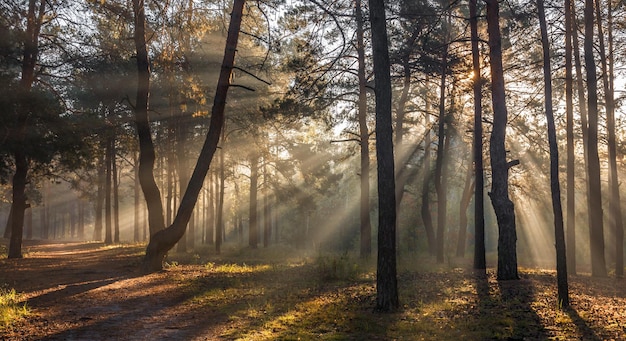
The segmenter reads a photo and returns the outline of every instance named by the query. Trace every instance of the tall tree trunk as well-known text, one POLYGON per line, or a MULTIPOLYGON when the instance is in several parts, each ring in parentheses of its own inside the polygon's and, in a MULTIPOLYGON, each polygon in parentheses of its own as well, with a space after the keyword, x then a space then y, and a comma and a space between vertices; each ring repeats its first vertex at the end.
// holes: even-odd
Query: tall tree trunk
MULTIPOLYGON (((583 79, 578 36, 578 22, 576 14, 576 7, 573 1, 571 6, 572 28, 572 43, 576 76, 576 83, 578 99, 578 105, 580 116, 583 145, 583 155, 585 167, 585 186, 583 191, 588 208, 590 207, 589 180, 589 175, 588 136, 588 117, 584 84, 583 79)), ((591 215, 588 213, 588 224, 591 225, 591 215)), ((575 242, 571 244, 574 246, 571 252, 575 255, 575 242)), ((568 252, 570 249, 568 246, 568 252)))
POLYGON ((436 252, 436 245, 435 236, 430 208, 430 197, 431 167, 431 137, 430 139, 431 131, 429 116, 430 118, 429 112, 425 112, 425 129, 426 129, 424 141, 424 159, 423 163, 424 175, 422 184, 421 203, 421 215, 424 225, 428 243, 429 253, 434 256, 436 252))
POLYGON ((267 170, 267 163, 268 162, 264 161, 263 166, 263 177, 264 187, 263 194, 264 192, 263 199, 263 216, 264 226, 263 245, 264 249, 268 247, 270 241, 271 223, 269 215, 270 200, 269 195, 269 180, 267 170))
POLYGON ((486 0, 488 32, 489 37, 492 103, 494 115, 492 132, 490 139, 490 153, 492 169, 492 188, 490 196, 497 219, 499 232, 498 243, 498 258, 497 279, 502 280, 518 279, 516 245, 516 230, 514 204, 509 198, 508 189, 508 181, 509 169, 519 161, 507 162, 505 142, 507 121, 507 111, 505 99, 505 87, 502 62, 501 39, 499 23, 499 4, 497 0, 486 0))
POLYGON ((150 231, 150 238, 159 231, 165 228, 163 209, 160 191, 156 183, 153 170, 155 161, 155 151, 150 129, 148 114, 148 109, 150 85, 150 65, 148 56, 145 32, 145 10, 144 0, 132 0, 135 24, 134 37, 136 52, 138 76, 135 110, 136 125, 139 142, 140 155, 139 158, 139 178, 148 210, 148 224, 150 231))
POLYGON ((609 219, 610 227, 614 234, 615 242, 615 269, 617 277, 623 277, 623 221, 621 207, 617 166, 616 138, 615 125, 615 105, 613 84, 612 17, 612 10, 610 0, 608 2, 608 19, 609 23, 608 38, 609 51, 607 55, 604 40, 603 27, 601 17, 601 5, 600 0, 596 0, 596 10, 600 55, 602 71, 602 76, 605 98, 606 118, 607 122, 609 175, 608 178, 610 195, 609 206, 609 219))
MULTIPOLYGON (((175 143, 178 174, 178 180, 181 195, 185 192, 190 178, 188 168, 186 147, 187 137, 187 123, 185 117, 178 117, 175 128, 176 144, 175 143)), ((187 251, 187 237, 185 231, 177 244, 177 252, 183 253, 187 251)))
POLYGON ((251 169, 250 182, 249 205, 249 246, 252 248, 257 248, 258 239, 258 235, 257 198, 258 176, 258 156, 255 154, 250 156, 250 165, 251 169))
POLYGON ((215 218, 215 192, 214 188, 215 188, 212 174, 209 174, 208 180, 208 184, 207 184, 209 192, 209 201, 207 209, 208 210, 207 215, 208 215, 207 228, 206 243, 212 245, 214 242, 214 228, 216 219, 215 218))
POLYGON ((113 138, 111 142, 111 160, 112 166, 113 188, 113 203, 114 225, 114 237, 113 239, 114 243, 120 243, 120 232, 119 209, 119 181, 117 168, 116 155, 117 155, 115 143, 115 138, 113 138))
POLYGON ((397 283, 396 256, 396 218, 395 181, 393 137, 391 111, 392 93, 391 88, 390 65, 386 24, 385 5, 384 0, 370 0, 369 5, 370 14, 375 83, 376 105, 376 153, 378 166, 379 225, 378 231, 377 287, 376 311, 395 311, 399 306, 397 283))
POLYGON ((483 82, 480 65, 478 27, 477 0, 469 0, 469 7, 472 53, 473 73, 474 117, 473 154, 475 183, 474 202, 474 227, 475 231, 474 250, 474 257, 473 268, 484 272, 486 268, 485 243, 484 202, 484 188, 482 135, 482 88, 483 82))
MULTIPOLYGON (((174 177, 175 171, 176 153, 178 152, 176 149, 176 135, 175 137, 176 130, 175 123, 176 120, 172 117, 167 124, 167 137, 168 143, 165 147, 166 151, 166 162, 167 168, 165 172, 166 182, 165 209, 165 222, 168 226, 171 224, 173 217, 173 212, 175 189, 174 190, 175 184, 174 177)), ((173 113, 171 109, 169 113, 173 113)))
POLYGON ((444 169, 445 144, 446 135, 445 131, 446 109, 446 86, 447 64, 447 47, 445 47, 442 58, 441 65, 440 95, 439 104, 438 131, 438 142, 436 158, 435 175, 435 186, 437 194, 437 223, 436 246, 436 258, 438 263, 444 263, 444 235, 446 223, 447 205, 446 194, 447 190, 445 180, 443 177, 444 169))
POLYGON ((593 53, 594 21, 594 0, 585 0, 585 8, 584 12, 585 30, 584 50, 587 81, 587 92, 588 94, 587 103, 589 119, 587 147, 588 153, 588 176, 590 227, 589 225, 592 275, 595 277, 603 277, 607 276, 604 252, 604 238, 602 205, 600 171, 600 167, 598 151, 598 104, 596 67, 593 53))
POLYGON ((162 269, 163 260, 166 254, 184 234, 187 225, 197 200, 198 195, 216 150, 220 135, 223 129, 225 104, 231 77, 240 29, 243 10, 245 0, 234 0, 226 42, 225 50, 213 104, 210 125, 197 162, 173 223, 170 227, 155 234, 148 245, 144 262, 146 270, 154 271, 162 269))
POLYGON ((620 204, 621 202, 619 188, 620 183, 618 177, 617 164, 615 115, 614 114, 615 105, 614 100, 614 65, 613 42, 613 32, 612 1, 609 0, 608 17, 608 43, 609 53, 608 60, 609 66, 608 70, 609 86, 609 91, 611 98, 611 106, 610 117, 607 112, 607 126, 609 137, 609 159, 611 178, 612 185, 610 183, 611 193, 610 211, 612 217, 614 217, 613 225, 615 236, 615 266, 616 276, 620 278, 624 276, 624 236, 623 215, 620 204))
POLYGON ((134 242, 137 243, 140 241, 140 187, 138 173, 138 153, 135 151, 133 154, 134 181, 134 226, 133 230, 134 242))
POLYGON ((103 216, 102 212, 104 207, 105 190, 106 174, 106 163, 105 159, 106 151, 106 139, 101 135, 100 148, 99 152, 100 154, 98 163, 97 188, 96 201, 94 205, 95 207, 95 214, 94 231, 93 240, 98 241, 102 241, 103 220, 103 216))
POLYGON ((223 126, 221 137, 221 143, 222 147, 219 152, 219 192, 217 197, 216 208, 216 215, 215 238, 215 252, 220 255, 223 236, 224 228, 224 220, 223 216, 224 210, 224 203, 225 181, 225 170, 224 159, 225 155, 224 148, 226 139, 225 128, 223 126))
POLYGON ((361 4, 361 0, 356 0, 355 5, 357 32, 357 39, 358 77, 359 87, 358 110, 358 115, 360 142, 360 165, 361 169, 360 184, 360 257, 367 258, 371 255, 371 230, 370 207, 370 182, 369 139, 369 132, 367 124, 367 94, 366 85, 367 81, 365 71, 365 52, 363 18, 361 4))
POLYGON ((105 173, 106 178, 105 183, 105 238, 104 243, 108 245, 113 243, 112 232, 112 167, 112 148, 111 137, 107 137, 106 149, 105 154, 105 163, 106 169, 105 173))
POLYGON ((471 196, 473 191, 474 183, 472 180, 473 171, 470 163, 467 169, 465 183, 461 198, 459 209, 459 229, 456 253, 456 257, 464 257, 465 255, 467 240, 467 222, 468 224, 467 211, 468 207, 471 200, 471 196))
POLYGON ((42 239, 47 240, 49 237, 49 208, 50 202, 49 195, 50 197, 49 189, 49 185, 46 181, 43 184, 43 205, 40 217, 42 227, 42 231, 41 235, 42 239))
POLYGON ((85 239, 84 230, 85 232, 85 200, 81 198, 79 198, 78 203, 78 239, 82 241, 83 240, 85 239))
POLYGON ((544 5, 544 0, 537 0, 538 13, 540 25, 543 54, 544 92, 550 154, 550 178, 552 202, 554 218, 556 253, 557 281, 558 299, 558 306, 562 308, 567 308, 569 304, 566 252, 565 237, 559 177, 559 167, 558 148, 552 102, 552 87, 551 74, 550 51, 544 5))
POLYGON ((565 84, 566 106, 566 128, 567 150, 567 172, 566 176, 567 190, 567 205, 566 210, 567 236, 566 244, 568 268, 568 272, 572 274, 576 274, 576 250, 575 211, 576 207, 575 202, 575 163, 574 140, 574 134, 573 127, 574 123, 573 110, 573 83, 572 60, 572 32, 573 28, 572 17, 572 0, 565 0, 564 9, 565 7, 565 84))
POLYGON ((46 5, 46 0, 41 0, 38 7, 35 0, 30 0, 27 18, 27 26, 24 38, 24 49, 21 70, 20 88, 21 96, 20 100, 24 102, 17 115, 17 129, 15 138, 16 146, 13 152, 15 164, 15 171, 12 183, 12 201, 11 210, 12 214, 11 223, 11 234, 9 243, 8 258, 22 258, 21 248, 22 246, 24 215, 26 207, 26 198, 25 191, 28 168, 27 156, 23 148, 25 142, 27 125, 29 113, 25 110, 35 77, 35 67, 38 56, 38 40, 46 5))

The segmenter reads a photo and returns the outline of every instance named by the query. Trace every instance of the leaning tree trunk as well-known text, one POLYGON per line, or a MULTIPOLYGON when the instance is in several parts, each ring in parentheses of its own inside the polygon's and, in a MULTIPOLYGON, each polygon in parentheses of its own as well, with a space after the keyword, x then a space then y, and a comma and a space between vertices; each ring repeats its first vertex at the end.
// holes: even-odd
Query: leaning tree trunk
POLYGON ((13 177, 12 186, 11 227, 11 234, 9 243, 8 258, 22 258, 21 250, 23 233, 24 215, 26 207, 26 197, 25 192, 28 169, 28 165, 27 156, 24 149, 24 145, 27 133, 28 113, 25 109, 28 107, 28 98, 35 78, 34 74, 36 62, 38 57, 38 39, 45 11, 46 1, 42 0, 37 9, 36 0, 30 0, 27 18, 27 26, 24 38, 24 49, 21 69, 22 73, 19 88, 21 94, 20 98, 22 105, 17 114, 17 123, 15 139, 15 149, 13 153, 16 169, 13 177))
POLYGON ((552 202, 554 217, 556 256, 557 278, 558 306, 566 309, 569 305, 566 252, 564 227, 559 178, 559 169, 558 148, 552 102, 552 86, 551 75, 550 48, 545 17, 544 0, 537 0, 538 13, 540 22, 541 38, 543 50, 543 61, 544 85, 545 93, 544 93, 550 155, 550 178, 552 202))
POLYGON ((507 121, 507 111, 505 98, 505 86, 503 72, 500 29, 499 24, 499 5, 497 0, 486 0, 488 32, 489 37, 490 57, 492 103, 494 115, 492 132, 490 139, 490 153, 492 169, 492 186, 490 196, 497 219, 499 232, 498 243, 498 256, 497 279, 502 280, 518 279, 516 247, 516 230, 514 206, 508 195, 508 183, 509 169, 520 161, 507 162, 505 142, 507 121))
POLYGON ((144 0, 133 0, 133 7, 135 23, 134 42, 135 42, 138 74, 138 79, 135 110, 137 134, 138 134, 140 155, 139 158, 139 178, 148 210, 148 224, 151 238, 157 232, 165 228, 163 209, 160 191, 156 183, 153 170, 155 161, 155 152, 150 129, 148 115, 148 108, 150 81, 150 65, 148 57, 145 33, 145 15, 144 0))
POLYGON ((145 269, 149 271, 156 271, 162 269, 162 264, 166 254, 184 234, 188 222, 192 213, 204 180, 216 150, 224 123, 224 113, 227 95, 231 76, 241 23, 243 8, 245 0, 234 0, 223 59, 214 100, 209 130, 187 188, 183 196, 175 218, 171 226, 156 233, 151 239, 147 247, 144 262, 145 269))
POLYGON ((370 0, 370 16, 375 82, 376 106, 376 153, 378 164, 379 225, 378 230, 377 288, 376 311, 395 311, 399 306, 397 283, 396 256, 396 219, 395 180, 391 107, 392 98, 388 41, 384 0, 370 0))
POLYGON ((367 99, 365 65, 365 52, 363 20, 361 5, 361 0, 356 0, 355 4, 357 32, 357 47, 358 69, 359 92, 358 103, 358 116, 360 139, 360 165, 361 169, 360 184, 360 257, 365 258, 371 256, 371 230, 370 207, 370 183, 369 138, 369 132, 367 124, 367 99))
POLYGON ((594 32, 594 0, 585 0, 584 20, 585 24, 584 56, 585 60, 587 81, 587 86, 588 136, 587 140, 588 162, 588 179, 590 224, 589 229, 592 276, 597 277, 605 277, 607 274, 606 270, 603 222, 600 171, 600 165, 598 151, 598 110, 597 79, 593 52, 594 48, 593 42, 594 32))

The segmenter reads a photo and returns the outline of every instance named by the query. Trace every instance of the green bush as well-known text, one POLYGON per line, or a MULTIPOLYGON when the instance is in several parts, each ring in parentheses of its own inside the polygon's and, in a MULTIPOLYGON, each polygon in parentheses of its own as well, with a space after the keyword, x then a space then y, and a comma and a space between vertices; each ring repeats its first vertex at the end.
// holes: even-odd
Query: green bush
POLYGON ((315 261, 315 266, 318 274, 321 280, 353 280, 357 278, 361 271, 359 264, 350 258, 346 253, 340 256, 324 255, 319 255, 315 261))

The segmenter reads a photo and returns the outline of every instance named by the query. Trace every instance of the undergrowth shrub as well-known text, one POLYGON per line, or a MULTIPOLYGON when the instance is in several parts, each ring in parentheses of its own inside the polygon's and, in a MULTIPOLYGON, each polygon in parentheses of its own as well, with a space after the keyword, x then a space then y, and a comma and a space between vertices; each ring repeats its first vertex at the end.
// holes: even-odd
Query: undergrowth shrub
POLYGON ((357 279, 361 271, 359 264, 346 254, 340 256, 332 255, 319 255, 316 259, 314 265, 321 280, 352 280, 357 279))
POLYGON ((0 329, 5 329, 10 328, 12 324, 30 314, 30 310, 25 303, 20 303, 20 298, 14 289, 9 289, 4 287, 0 289, 0 329))

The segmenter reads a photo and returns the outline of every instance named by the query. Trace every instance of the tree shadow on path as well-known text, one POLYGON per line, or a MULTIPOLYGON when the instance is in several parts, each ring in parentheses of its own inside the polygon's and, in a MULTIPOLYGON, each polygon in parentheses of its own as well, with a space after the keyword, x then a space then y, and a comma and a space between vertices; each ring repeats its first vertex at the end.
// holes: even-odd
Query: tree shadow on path
POLYGON ((579 314, 574 307, 568 307, 565 311, 571 319, 573 323, 574 323, 580 334, 584 340, 595 341, 601 341, 602 339, 592 330, 588 324, 579 314))
POLYGON ((493 273, 486 274, 475 274, 475 283, 478 297, 477 314, 478 323, 490 329, 484 331, 485 339, 492 340, 544 340, 550 338, 541 319, 531 305, 534 300, 534 288, 531 281, 524 279, 508 281, 496 281, 493 273))

